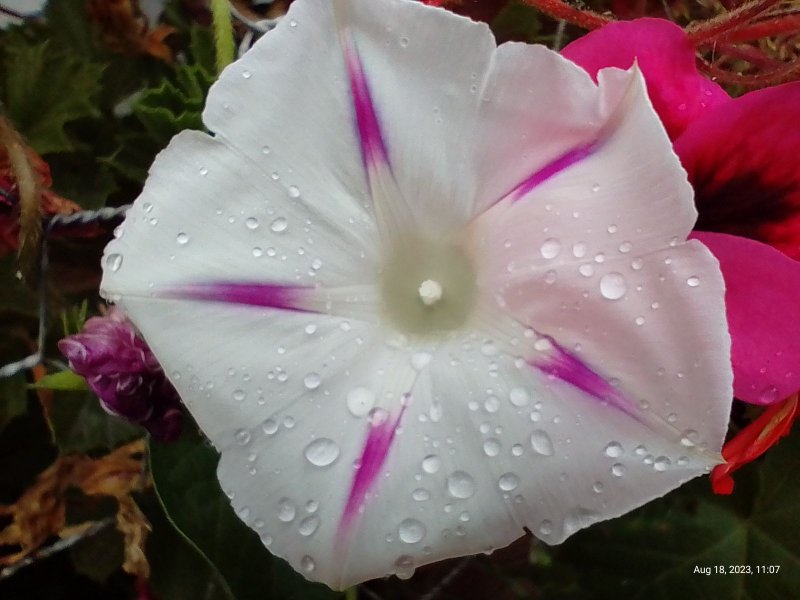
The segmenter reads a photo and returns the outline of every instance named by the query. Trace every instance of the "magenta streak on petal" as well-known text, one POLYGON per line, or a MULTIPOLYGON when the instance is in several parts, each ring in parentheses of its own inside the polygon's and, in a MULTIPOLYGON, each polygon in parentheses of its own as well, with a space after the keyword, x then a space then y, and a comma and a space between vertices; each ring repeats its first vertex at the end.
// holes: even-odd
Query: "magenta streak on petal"
POLYGON ((606 380, 578 358, 564 349, 553 340, 549 339, 553 347, 552 353, 547 357, 529 361, 531 365, 550 376, 558 379, 575 387, 591 397, 611 405, 639 421, 640 415, 632 402, 606 380))
POLYGON ((379 473, 387 457, 405 409, 405 404, 394 418, 389 417, 379 422, 372 421, 359 459, 359 466, 352 480, 349 495, 340 522, 337 537, 341 538, 347 531, 358 514, 361 505, 379 473))
POLYGON ((573 149, 567 152, 546 165, 531 175, 516 187, 508 196, 515 201, 520 199, 536 187, 545 181, 556 175, 565 169, 591 155, 595 150, 597 146, 597 142, 590 143, 573 149))
POLYGON ((302 297, 310 288, 298 286, 284 286, 272 284, 232 282, 215 282, 213 283, 194 283, 178 285, 159 291, 156 295, 164 298, 194 300, 245 305, 303 312, 315 312, 301 306, 302 297))
POLYGON ((345 61, 348 73, 362 155, 365 166, 368 169, 377 162, 388 163, 388 155, 367 80, 357 51, 349 37, 343 35, 343 42, 345 61))

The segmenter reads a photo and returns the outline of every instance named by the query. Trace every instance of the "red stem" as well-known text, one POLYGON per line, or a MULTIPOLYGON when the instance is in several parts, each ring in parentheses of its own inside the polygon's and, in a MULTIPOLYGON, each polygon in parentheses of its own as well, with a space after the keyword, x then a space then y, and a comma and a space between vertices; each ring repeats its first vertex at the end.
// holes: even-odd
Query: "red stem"
POLYGON ((754 0, 728 13, 712 19, 687 26, 687 34, 690 41, 696 45, 712 43, 720 37, 733 32, 743 27, 754 18, 778 4, 782 0, 754 0))
POLYGON ((523 0, 523 2, 558 20, 562 20, 587 30, 593 30, 601 27, 613 21, 615 19, 590 11, 584 11, 573 7, 561 0, 523 0))
POLYGON ((800 33, 800 14, 793 14, 783 16, 770 18, 754 23, 746 25, 736 30, 720 36, 717 40, 736 43, 741 42, 747 42, 769 37, 780 35, 790 35, 800 33))
POLYGON ((800 73, 800 59, 796 59, 787 64, 768 71, 750 75, 745 75, 731 72, 720 68, 710 63, 704 59, 700 59, 700 69, 716 81, 727 84, 736 84, 751 87, 764 87, 778 84, 790 80, 796 73, 800 73))

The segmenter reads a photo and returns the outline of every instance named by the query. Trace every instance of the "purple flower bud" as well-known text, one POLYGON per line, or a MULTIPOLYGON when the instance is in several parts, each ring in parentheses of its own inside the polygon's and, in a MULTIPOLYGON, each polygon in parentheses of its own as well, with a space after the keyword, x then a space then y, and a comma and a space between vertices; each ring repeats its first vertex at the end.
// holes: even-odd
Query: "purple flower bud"
POLYGON ((183 416, 178 395, 144 340, 138 337, 132 325, 121 311, 112 308, 106 316, 90 318, 85 324, 81 333, 62 339, 58 344, 59 349, 68 359, 72 369, 87 380, 88 385, 97 395, 103 408, 109 413, 144 427, 156 438, 163 441, 173 441, 180 435, 183 416))

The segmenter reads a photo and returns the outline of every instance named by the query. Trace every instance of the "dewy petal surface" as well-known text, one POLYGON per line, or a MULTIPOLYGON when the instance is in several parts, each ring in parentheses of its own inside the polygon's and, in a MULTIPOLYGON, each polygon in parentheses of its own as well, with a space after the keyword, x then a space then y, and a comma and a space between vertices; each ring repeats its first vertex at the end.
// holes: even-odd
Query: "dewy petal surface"
POLYGON ((688 184, 635 70, 601 72, 599 89, 580 68, 541 48, 518 45, 496 48, 487 27, 434 8, 400 0, 297 0, 279 26, 223 74, 211 92, 203 118, 216 137, 194 132, 182 134, 158 157, 143 193, 105 254, 103 289, 136 323, 203 430, 222 453, 218 475, 239 516, 256 530, 268 547, 309 578, 340 588, 392 572, 407 577, 419 564, 507 545, 528 528, 547 542, 557 542, 590 523, 620 514, 704 471, 721 445, 731 392, 721 282, 712 257, 698 244, 683 244, 695 216, 688 184), (390 228, 380 224, 379 202, 402 202, 415 230, 401 232, 417 250, 429 248, 462 268, 456 283, 477 296, 450 329, 400 334, 404 319, 388 319, 380 274, 390 228), (555 357, 545 335, 576 357, 585 386, 547 366, 555 357), (618 300, 619 279, 606 277, 634 264, 646 265, 618 300), (649 304, 651 326, 639 328, 634 317, 649 304), (597 270, 592 278, 579 273, 585 262, 597 270))
POLYGON ((580 65, 595 78, 598 71, 606 67, 628 68, 636 62, 643 72, 654 107, 661 118, 671 138, 678 137, 693 120, 705 114, 710 109, 731 100, 720 86, 697 72, 695 50, 680 27, 664 19, 645 18, 632 21, 611 23, 572 42, 563 49, 562 55, 580 65))

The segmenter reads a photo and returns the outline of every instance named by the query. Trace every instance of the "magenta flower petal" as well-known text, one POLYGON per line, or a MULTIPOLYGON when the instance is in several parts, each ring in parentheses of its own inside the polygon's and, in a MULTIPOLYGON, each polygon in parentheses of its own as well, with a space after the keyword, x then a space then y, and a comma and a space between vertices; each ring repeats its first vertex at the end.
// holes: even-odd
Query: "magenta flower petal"
POLYGON ((605 67, 628 68, 636 61, 644 75, 651 100, 656 111, 661 118, 671 139, 676 139, 693 120, 703 115, 712 107, 729 102, 729 97, 720 86, 699 74, 696 69, 695 50, 680 27, 668 21, 660 19, 645 18, 633 21, 612 23, 573 42, 564 48, 562 55, 581 66, 595 79, 599 70, 605 67))
POLYGON ((797 108, 800 104, 800 83, 796 82, 749 93, 711 111, 690 125, 674 144, 694 186, 699 214, 697 229, 735 234, 759 240, 777 248, 795 259, 800 259, 800 145, 800 129, 795 124, 797 108))
POLYGON ((692 235, 707 246, 719 260, 725 281, 727 313, 732 340, 732 359, 734 371, 734 393, 738 399, 757 404, 770 404, 785 398, 800 389, 800 304, 797 300, 797 291, 800 287, 800 264, 765 244, 732 235, 713 233, 697 232, 692 235))

